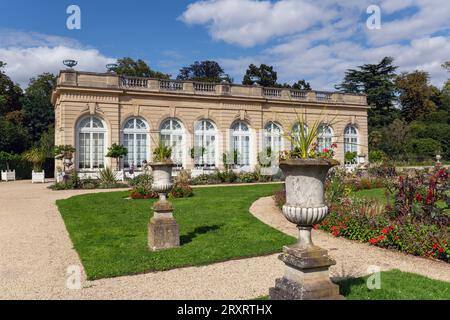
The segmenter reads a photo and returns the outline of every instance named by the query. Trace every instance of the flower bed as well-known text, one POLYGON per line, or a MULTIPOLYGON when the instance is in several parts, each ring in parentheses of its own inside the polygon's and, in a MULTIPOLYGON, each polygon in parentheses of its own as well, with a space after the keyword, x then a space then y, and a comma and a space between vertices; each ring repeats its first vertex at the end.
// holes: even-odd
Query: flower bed
MULTIPOLYGON (((351 197, 357 190, 364 190, 380 186, 375 178, 371 183, 358 179, 359 183, 354 182, 354 186, 344 183, 345 175, 336 171, 330 178, 327 184, 327 197, 330 209, 330 213, 322 223, 313 227, 330 233, 337 237, 344 237, 351 240, 366 242, 372 245, 390 249, 394 249, 414 255, 439 259, 450 263, 450 232, 449 195, 449 174, 448 169, 438 167, 430 171, 412 171, 407 175, 383 180, 382 184, 386 189, 389 199, 385 204, 375 200, 370 200, 359 197, 351 197), (357 187, 361 185, 366 187, 357 187)), ((284 192, 278 192, 273 195, 277 204, 280 208, 286 201, 284 192)))

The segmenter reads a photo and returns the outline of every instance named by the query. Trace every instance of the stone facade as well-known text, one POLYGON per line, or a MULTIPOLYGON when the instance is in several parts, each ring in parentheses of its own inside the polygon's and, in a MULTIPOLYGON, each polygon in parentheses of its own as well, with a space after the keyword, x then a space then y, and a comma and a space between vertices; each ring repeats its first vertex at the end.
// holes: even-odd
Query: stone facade
MULTIPOLYGON (((180 155, 180 161, 183 167, 190 169, 194 167, 194 162, 189 153, 195 142, 195 127, 199 120, 208 120, 215 128, 213 160, 215 167, 223 167, 222 154, 232 149, 233 138, 230 130, 236 122, 243 122, 248 128, 248 164, 244 169, 253 169, 257 162, 257 154, 265 148, 264 130, 268 124, 274 123, 286 134, 297 122, 297 115, 301 114, 310 123, 324 115, 335 123, 331 126, 332 140, 338 144, 336 159, 343 162, 344 158, 344 130, 349 125, 356 128, 358 142, 357 153, 367 158, 368 150, 367 102, 365 96, 311 91, 305 92, 295 90, 249 86, 159 80, 155 79, 120 77, 113 73, 94 73, 66 70, 61 72, 52 98, 55 109, 55 143, 59 145, 72 144, 77 150, 74 163, 77 169, 88 171, 94 167, 81 162, 93 159, 80 159, 79 154, 86 151, 86 147, 80 148, 80 142, 89 145, 85 140, 92 136, 79 134, 86 129, 80 129, 81 121, 90 117, 99 118, 103 122, 102 136, 103 142, 96 141, 96 148, 103 149, 96 157, 103 157, 108 147, 114 143, 124 144, 125 123, 130 119, 136 118, 143 120, 146 124, 145 156, 147 161, 151 161, 152 151, 160 141, 161 125, 168 119, 175 119, 181 124, 182 140, 180 155)), ((281 136, 281 149, 291 149, 290 142, 281 136)), ((114 166, 115 162, 104 157, 102 166, 114 166)), ((56 167, 62 167, 62 163, 57 162, 56 167)))

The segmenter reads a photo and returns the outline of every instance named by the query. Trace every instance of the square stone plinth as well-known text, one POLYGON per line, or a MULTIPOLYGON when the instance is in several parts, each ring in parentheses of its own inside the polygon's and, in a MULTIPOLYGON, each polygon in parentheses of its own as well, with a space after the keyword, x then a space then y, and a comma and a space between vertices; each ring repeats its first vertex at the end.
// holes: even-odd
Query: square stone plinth
POLYGON ((179 227, 174 218, 157 218, 153 217, 150 221, 148 228, 148 243, 149 249, 153 251, 177 247, 180 245, 179 227))
POLYGON ((285 264, 285 273, 283 278, 276 280, 275 287, 269 289, 269 295, 271 300, 308 300, 331 299, 340 300, 344 299, 339 293, 339 288, 336 284, 332 283, 329 277, 329 267, 336 263, 328 255, 327 251, 318 247, 314 246, 308 248, 292 247, 283 247, 283 254, 279 257, 285 264))

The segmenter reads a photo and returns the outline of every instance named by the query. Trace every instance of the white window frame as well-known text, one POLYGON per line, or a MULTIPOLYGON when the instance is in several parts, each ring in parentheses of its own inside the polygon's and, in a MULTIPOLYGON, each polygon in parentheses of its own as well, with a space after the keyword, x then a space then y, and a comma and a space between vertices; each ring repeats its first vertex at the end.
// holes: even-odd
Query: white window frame
POLYGON ((282 126, 272 121, 272 122, 267 123, 265 127, 264 128, 263 151, 265 151, 269 147, 271 148, 272 154, 276 154, 282 151, 284 151, 284 147, 283 132, 282 126))
POLYGON ((359 132, 356 126, 352 125, 349 125, 345 127, 344 132, 344 154, 348 152, 354 152, 358 153, 359 145, 359 132), (354 133, 350 131, 353 129, 354 133))
POLYGON ((134 163, 138 157, 137 148, 138 135, 146 135, 145 152, 145 159, 142 160, 149 162, 150 156, 150 146, 151 148, 150 139, 150 130, 149 125, 145 119, 138 117, 133 117, 127 119, 124 123, 122 129, 122 140, 123 144, 128 150, 128 155, 124 157, 122 167, 127 169, 131 168, 131 164, 133 164, 136 170, 142 169, 142 164, 134 163), (130 146, 124 143, 126 142, 125 135, 131 135, 133 140, 133 150, 130 150, 130 146), (137 128, 137 121, 141 121, 145 124, 145 129, 137 128), (127 124, 132 120, 134 128, 126 128, 127 124), (132 152, 132 161, 128 166, 124 165, 129 161, 129 157, 132 152))
POLYGON ((333 136, 334 138, 333 130, 331 126, 326 124, 321 124, 319 128, 319 133, 317 139, 317 150, 318 152, 322 152, 322 150, 326 148, 330 149, 332 144, 333 144, 333 136))
POLYGON ((160 141, 164 141, 163 136, 169 136, 169 145, 172 149, 172 162, 179 167, 184 167, 185 161, 185 145, 186 141, 184 125, 181 121, 175 118, 168 118, 161 122, 160 129, 160 141), (178 141, 177 137, 181 136, 181 146, 174 148, 174 142, 176 143, 178 141), (173 125, 175 122, 179 124, 180 128, 178 129, 173 129, 173 125), (168 121, 170 129, 163 129, 163 127, 168 121), (177 149, 179 149, 177 153, 177 149), (177 158, 180 157, 180 159, 177 158))
POLYGON ((239 121, 233 124, 231 128, 231 142, 230 147, 231 155, 234 155, 234 150, 238 150, 238 163, 235 164, 236 167, 241 168, 249 167, 251 164, 251 158, 252 136, 251 131, 249 126, 245 122, 239 121), (246 152, 242 152, 244 148, 244 140, 248 137, 248 149, 246 152), (245 154, 246 156, 242 162, 242 154, 245 154), (235 137, 237 140, 237 149, 235 143, 235 137), (243 130, 244 126, 248 130, 243 130))
POLYGON ((213 121, 207 119, 203 119, 196 122, 194 126, 194 148, 202 147, 205 148, 205 154, 198 159, 194 159, 194 166, 204 168, 215 168, 217 165, 218 143, 218 135, 217 128, 213 121), (213 146, 208 148, 205 144, 206 141, 213 141, 213 146), (200 164, 196 164, 196 160, 200 160, 200 164), (208 130, 207 125, 210 125, 208 130))
POLYGON ((76 165, 77 169, 82 172, 97 171, 101 169, 106 167, 106 161, 108 130, 107 125, 105 121, 99 117, 95 116, 87 116, 82 118, 77 122, 76 133, 76 156, 77 154, 76 160, 77 164, 76 165), (103 167, 93 168, 93 156, 94 154, 92 145, 93 139, 93 135, 96 133, 103 133, 103 167), (89 168, 80 168, 80 160, 82 155, 81 151, 80 140, 80 133, 89 134, 89 142, 90 140, 89 149, 89 158, 90 164, 89 168), (94 128, 93 123, 94 119, 98 119, 102 124, 103 128, 94 128), (80 126, 85 119, 89 119, 90 124, 90 128, 83 127, 82 129, 80 126))

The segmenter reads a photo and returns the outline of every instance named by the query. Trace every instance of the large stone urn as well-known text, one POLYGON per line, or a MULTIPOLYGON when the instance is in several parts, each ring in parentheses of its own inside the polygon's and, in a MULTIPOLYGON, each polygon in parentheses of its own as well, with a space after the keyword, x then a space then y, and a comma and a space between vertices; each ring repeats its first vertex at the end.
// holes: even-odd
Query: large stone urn
POLYGON ((180 244, 179 227, 173 215, 173 206, 167 199, 167 193, 173 188, 172 177, 172 169, 174 165, 170 163, 161 162, 148 164, 152 167, 153 179, 152 189, 159 194, 159 199, 153 206, 154 214, 149 223, 148 242, 149 249, 153 251, 163 249, 178 247, 180 244))
POLYGON ((285 263, 285 274, 281 279, 277 279, 275 287, 270 288, 270 299, 277 300, 300 300, 323 299, 344 299, 339 294, 339 287, 331 282, 329 275, 329 267, 336 263, 330 258, 327 251, 313 244, 311 237, 311 231, 314 225, 319 223, 328 215, 328 208, 325 203, 325 180, 329 169, 338 164, 336 160, 320 159, 298 159, 281 161, 279 166, 286 178, 285 182, 286 188, 286 203, 282 209, 283 214, 287 220, 297 225, 299 232, 298 244, 290 246, 285 246, 279 258, 285 263))

